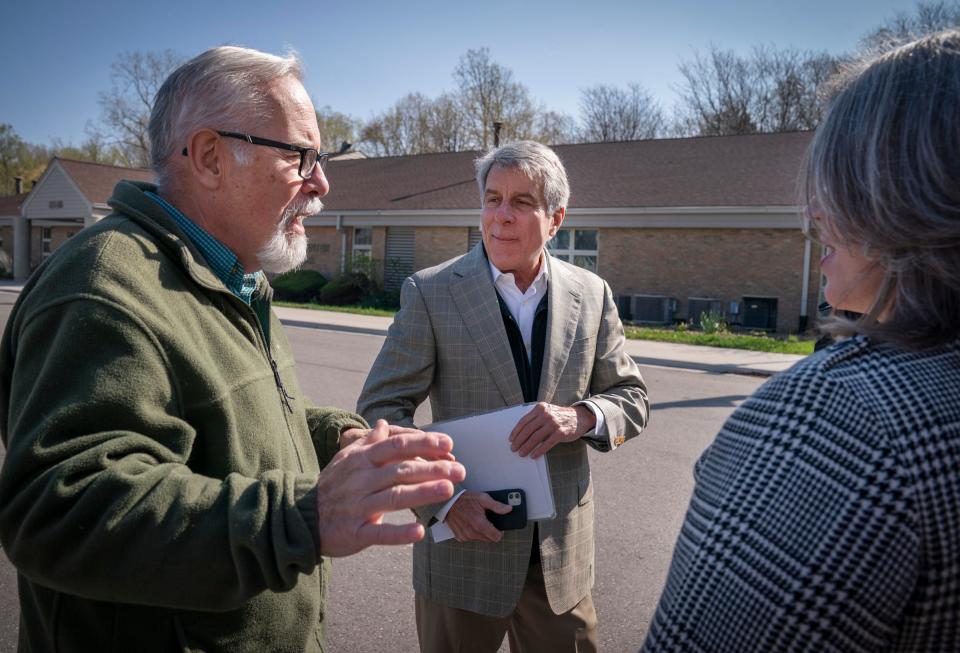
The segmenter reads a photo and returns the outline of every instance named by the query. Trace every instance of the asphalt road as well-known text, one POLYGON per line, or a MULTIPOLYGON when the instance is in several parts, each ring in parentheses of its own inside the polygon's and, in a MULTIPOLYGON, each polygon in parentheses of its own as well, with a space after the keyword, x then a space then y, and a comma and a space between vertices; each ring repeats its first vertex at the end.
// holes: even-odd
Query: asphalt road
MULTIPOLYGON (((608 652, 633 651, 640 646, 656 605, 692 486, 691 466, 733 409, 763 381, 755 377, 713 374, 644 366, 643 371, 654 405, 651 426, 637 439, 607 456, 590 452, 598 522, 595 601, 599 613, 601 648, 608 652)), ((328 606, 328 649, 335 652, 359 653, 385 651, 400 653, 417 650, 410 576, 411 547, 380 547, 335 561, 328 606)), ((363 381, 383 340, 378 336, 288 326, 303 388, 316 403, 353 407, 363 381)), ((15 650, 18 609, 15 574, 6 558, 0 555, 0 653, 15 650)), ((0 291, 0 318, 4 324, 16 295, 0 291)), ((420 423, 429 422, 429 408, 423 405, 417 415, 420 423)), ((408 515, 397 512, 390 520, 408 521, 408 515)))

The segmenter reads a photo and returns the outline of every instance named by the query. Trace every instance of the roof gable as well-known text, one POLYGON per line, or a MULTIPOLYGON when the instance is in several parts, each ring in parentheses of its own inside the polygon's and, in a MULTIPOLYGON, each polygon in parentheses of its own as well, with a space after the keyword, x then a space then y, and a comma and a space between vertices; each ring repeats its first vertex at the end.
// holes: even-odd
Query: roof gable
POLYGON ((130 180, 151 182, 155 179, 151 170, 140 168, 130 168, 68 159, 56 158, 80 191, 91 204, 105 204, 112 194, 114 188, 119 181, 126 179, 130 180))

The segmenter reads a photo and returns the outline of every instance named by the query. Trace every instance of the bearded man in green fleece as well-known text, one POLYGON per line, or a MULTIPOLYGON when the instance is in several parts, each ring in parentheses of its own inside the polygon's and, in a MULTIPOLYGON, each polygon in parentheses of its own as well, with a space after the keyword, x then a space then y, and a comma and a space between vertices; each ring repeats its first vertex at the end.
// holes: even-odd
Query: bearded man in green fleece
POLYGON ((0 543, 18 570, 21 651, 318 651, 323 649, 323 600, 327 576, 323 556, 349 555, 372 544, 407 544, 423 537, 422 526, 382 524, 382 513, 447 500, 465 472, 452 458, 448 436, 379 424, 372 430, 354 413, 311 406, 297 383, 291 350, 278 319, 270 309, 271 291, 262 271, 283 272, 302 264, 307 249, 302 217, 318 212, 328 188, 315 110, 303 86, 299 61, 230 46, 206 51, 173 72, 157 94, 149 128, 157 185, 121 181, 110 201, 114 213, 71 239, 35 273, 19 297, 0 345, 0 427, 7 452, 0 476, 0 543))

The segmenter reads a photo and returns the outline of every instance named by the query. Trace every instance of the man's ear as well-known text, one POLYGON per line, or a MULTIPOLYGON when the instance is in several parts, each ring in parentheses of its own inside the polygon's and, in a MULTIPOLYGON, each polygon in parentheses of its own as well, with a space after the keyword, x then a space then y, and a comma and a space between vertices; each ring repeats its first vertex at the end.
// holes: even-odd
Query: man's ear
POLYGON ((565 216, 565 207, 560 207, 550 216, 551 224, 549 235, 554 236, 561 226, 565 216))
POLYGON ((188 174, 203 187, 210 190, 218 189, 223 182, 223 157, 228 154, 222 139, 211 129, 201 129, 191 135, 186 150, 188 161, 188 174))

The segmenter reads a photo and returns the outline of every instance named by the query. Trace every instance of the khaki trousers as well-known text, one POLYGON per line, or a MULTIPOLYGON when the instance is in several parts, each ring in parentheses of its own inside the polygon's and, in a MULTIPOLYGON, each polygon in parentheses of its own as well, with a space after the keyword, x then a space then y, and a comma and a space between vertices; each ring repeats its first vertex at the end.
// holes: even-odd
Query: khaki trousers
POLYGON ((513 613, 505 617, 494 617, 449 607, 435 603, 417 592, 415 607, 418 637, 421 653, 497 653, 505 635, 509 637, 510 653, 596 653, 598 649, 598 622, 590 592, 573 609, 560 615, 554 614, 548 603, 541 565, 538 561, 531 564, 520 599, 513 613))

